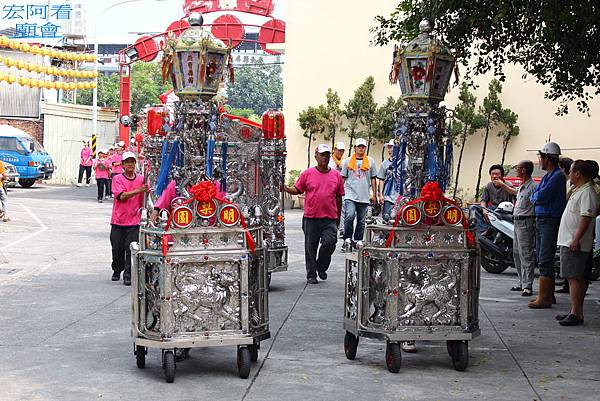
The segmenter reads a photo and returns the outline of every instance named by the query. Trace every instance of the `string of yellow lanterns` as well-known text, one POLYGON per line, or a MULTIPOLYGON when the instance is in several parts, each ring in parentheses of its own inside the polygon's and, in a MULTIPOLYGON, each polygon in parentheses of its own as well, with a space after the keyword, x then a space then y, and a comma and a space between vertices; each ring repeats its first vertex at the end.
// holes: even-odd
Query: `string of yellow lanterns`
POLYGON ((47 56, 52 58, 71 61, 93 62, 97 59, 94 54, 79 53, 59 50, 49 47, 44 47, 23 42, 11 39, 6 36, 0 36, 0 48, 7 48, 37 55, 47 56))
MULTIPOLYGON (((94 62, 97 58, 92 54, 78 53, 59 50, 49 47, 44 47, 10 39, 6 36, 0 36, 0 48, 8 48, 18 51, 38 55, 47 56, 51 58, 71 61, 94 62)), ((45 66, 20 60, 16 60, 11 57, 4 57, 0 56, 0 62, 9 68, 14 67, 20 70, 77 79, 82 78, 97 78, 98 74, 96 71, 84 71, 69 69, 64 69, 53 66, 45 66)), ((6 82, 9 84, 17 84, 31 88, 38 88, 68 90, 85 89, 92 89, 96 87, 96 81, 74 82, 55 82, 14 75, 9 73, 0 72, 0 82, 6 82)))

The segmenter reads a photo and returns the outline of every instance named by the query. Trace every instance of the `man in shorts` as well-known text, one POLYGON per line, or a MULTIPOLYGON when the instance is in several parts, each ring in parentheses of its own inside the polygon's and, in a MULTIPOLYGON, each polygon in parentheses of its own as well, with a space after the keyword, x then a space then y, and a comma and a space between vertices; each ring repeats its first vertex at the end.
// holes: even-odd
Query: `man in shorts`
POLYGON ((557 244, 560 248, 560 262, 561 276, 568 280, 570 290, 571 308, 568 314, 562 314, 555 316, 561 326, 581 325, 584 321, 583 308, 584 299, 587 286, 585 277, 587 261, 593 248, 593 226, 592 222, 595 218, 598 208, 598 200, 591 182, 594 177, 593 167, 589 161, 576 160, 571 167, 569 178, 573 188, 560 222, 557 244))

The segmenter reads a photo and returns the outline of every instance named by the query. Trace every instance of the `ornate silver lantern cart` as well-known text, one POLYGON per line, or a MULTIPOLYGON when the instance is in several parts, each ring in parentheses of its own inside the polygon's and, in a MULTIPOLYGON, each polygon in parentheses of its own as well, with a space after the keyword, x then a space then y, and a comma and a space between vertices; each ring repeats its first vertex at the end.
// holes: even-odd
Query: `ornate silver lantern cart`
POLYGON ((344 346, 347 359, 355 359, 360 336, 386 340, 386 364, 390 372, 398 372, 401 366, 401 341, 428 340, 445 340, 455 369, 461 371, 468 366, 468 341, 479 335, 478 317, 479 279, 478 252, 472 230, 469 226, 461 208, 442 194, 451 177, 452 145, 448 120, 451 111, 439 106, 446 92, 454 64, 454 59, 447 48, 430 35, 433 26, 426 20, 420 24, 421 34, 402 48, 395 48, 391 82, 399 82, 406 105, 393 116, 396 122, 394 154, 385 184, 385 194, 397 199, 391 214, 375 221, 372 217, 366 229, 364 248, 346 254, 346 267, 344 325, 346 332, 344 346))
POLYGON ((266 113, 264 126, 224 113, 215 99, 229 56, 229 49, 202 27, 201 15, 191 15, 191 27, 177 40, 170 41, 165 49, 163 72, 173 81, 174 89, 180 100, 174 104, 174 122, 169 122, 169 110, 162 113, 153 110, 147 117, 149 129, 143 135, 140 167, 151 190, 143 208, 139 243, 132 244, 132 330, 137 366, 143 369, 148 348, 160 349, 167 382, 174 382, 176 360, 184 360, 189 349, 197 347, 236 346, 239 377, 248 378, 251 363, 257 360, 260 341, 269 338, 268 299, 269 270, 285 270, 287 264, 282 189, 285 173, 285 143, 281 113, 273 111, 266 113))

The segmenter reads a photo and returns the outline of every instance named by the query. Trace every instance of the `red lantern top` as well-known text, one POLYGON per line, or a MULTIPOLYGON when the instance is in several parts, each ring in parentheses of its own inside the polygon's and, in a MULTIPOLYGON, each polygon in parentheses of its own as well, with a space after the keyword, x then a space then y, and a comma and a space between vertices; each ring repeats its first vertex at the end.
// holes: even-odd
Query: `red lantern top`
POLYGON ((262 119, 262 125, 263 135, 264 139, 285 139, 284 126, 284 115, 281 111, 273 109, 269 109, 263 114, 262 119))
POLYGON ((148 109, 147 115, 148 135, 154 136, 155 135, 161 135, 163 136, 167 134, 164 129, 164 125, 169 123, 169 113, 163 107, 155 106, 148 109))

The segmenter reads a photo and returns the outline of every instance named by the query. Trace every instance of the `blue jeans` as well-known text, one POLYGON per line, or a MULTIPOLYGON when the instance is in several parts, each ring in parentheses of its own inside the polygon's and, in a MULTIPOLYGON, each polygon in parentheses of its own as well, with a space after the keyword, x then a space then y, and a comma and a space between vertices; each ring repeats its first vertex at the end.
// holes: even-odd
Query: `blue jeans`
POLYGON ((599 250, 600 248, 600 216, 597 216, 595 220, 595 244, 594 248, 595 250, 599 250))
POLYGON ((538 264, 540 276, 555 278, 555 257, 557 246, 557 239, 560 222, 560 218, 544 217, 536 217, 536 244, 538 264))
POLYGON ((361 203, 346 199, 344 203, 346 209, 346 213, 344 223, 344 240, 348 238, 354 238, 355 241, 363 240, 365 225, 365 219, 369 204, 367 203, 361 203), (356 227, 354 227, 354 221, 356 217, 356 227))

